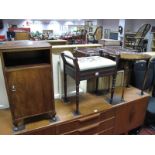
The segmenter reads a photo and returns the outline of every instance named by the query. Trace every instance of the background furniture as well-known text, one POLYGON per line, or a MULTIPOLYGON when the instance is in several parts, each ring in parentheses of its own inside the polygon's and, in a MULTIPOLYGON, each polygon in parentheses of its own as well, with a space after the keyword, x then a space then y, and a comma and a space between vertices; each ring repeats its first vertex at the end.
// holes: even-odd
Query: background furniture
POLYGON ((7 36, 8 40, 12 40, 13 37, 14 39, 15 40, 29 40, 30 38, 30 28, 8 28, 7 36))
POLYGON ((98 26, 93 34, 92 33, 88 33, 88 42, 94 43, 98 43, 98 41, 102 39, 103 33, 103 28, 104 27, 100 26, 99 27, 98 26))
POLYGON ((104 46, 120 46, 121 42, 119 40, 109 39, 101 39, 100 41, 99 39, 99 44, 102 44, 104 46))
POLYGON ((15 35, 15 40, 30 40, 30 34, 27 32, 16 32, 15 35))
POLYGON ((6 42, 0 47, 0 51, 2 60, 3 69, 7 90, 12 117, 14 126, 15 126, 14 130, 23 129, 23 121, 27 118, 34 116, 45 114, 49 114, 50 118, 54 118, 55 114, 54 96, 53 91, 52 68, 51 51, 51 47, 48 43, 44 42, 30 41, 13 41, 11 42, 6 42))
POLYGON ((151 47, 152 51, 155 51, 155 26, 152 26, 151 32, 152 36, 152 43, 151 47))
POLYGON ((129 43, 128 44, 131 48, 136 49, 140 52, 142 52, 146 49, 146 45, 147 43, 145 39, 146 34, 147 34, 151 27, 151 25, 149 24, 143 24, 138 30, 135 35, 134 37, 127 37, 126 40, 127 42, 125 44, 129 43))

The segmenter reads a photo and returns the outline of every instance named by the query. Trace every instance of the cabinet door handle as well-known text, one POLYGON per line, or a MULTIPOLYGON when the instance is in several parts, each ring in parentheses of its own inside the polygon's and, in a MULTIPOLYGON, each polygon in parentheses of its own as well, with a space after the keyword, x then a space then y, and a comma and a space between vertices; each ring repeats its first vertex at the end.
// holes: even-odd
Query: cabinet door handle
POLYGON ((13 92, 17 91, 16 90, 16 88, 13 84, 11 90, 13 92))

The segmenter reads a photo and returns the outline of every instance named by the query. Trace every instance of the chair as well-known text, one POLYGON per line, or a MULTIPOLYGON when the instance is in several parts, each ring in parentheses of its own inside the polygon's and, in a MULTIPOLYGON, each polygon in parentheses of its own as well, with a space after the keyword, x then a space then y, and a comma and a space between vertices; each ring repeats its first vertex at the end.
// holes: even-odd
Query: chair
POLYGON ((103 28, 104 27, 101 26, 97 27, 94 33, 95 34, 89 34, 88 38, 88 42, 94 43, 98 43, 98 41, 102 39, 103 33, 103 28))
POLYGON ((126 44, 132 48, 138 50, 140 52, 141 52, 145 51, 147 44, 147 40, 145 38, 146 34, 147 34, 151 27, 151 25, 149 24, 143 24, 138 30, 135 35, 134 37, 127 37, 126 40, 126 44))
POLYGON ((71 76, 75 81, 76 85, 76 108, 75 113, 76 115, 80 114, 79 107, 79 85, 81 80, 87 80, 93 78, 101 77, 104 76, 108 76, 112 75, 113 77, 110 102, 111 104, 113 100, 114 89, 115 87, 116 75, 117 71, 116 62, 112 60, 99 56, 81 57, 78 58, 73 56, 73 54, 69 51, 65 51, 61 53, 62 61, 63 59, 64 75, 64 101, 67 101, 67 75, 71 76))

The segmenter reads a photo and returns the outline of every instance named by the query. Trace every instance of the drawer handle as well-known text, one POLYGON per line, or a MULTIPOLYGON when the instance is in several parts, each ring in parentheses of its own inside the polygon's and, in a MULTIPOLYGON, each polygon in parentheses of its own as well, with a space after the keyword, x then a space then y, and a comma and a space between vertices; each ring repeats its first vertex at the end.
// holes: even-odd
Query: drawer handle
POLYGON ((97 113, 97 114, 83 118, 79 119, 80 122, 83 122, 88 121, 95 118, 99 117, 100 113, 97 113))
POLYGON ((91 129, 93 129, 99 127, 99 123, 97 123, 92 125, 79 129, 78 128, 78 132, 85 132, 91 129))

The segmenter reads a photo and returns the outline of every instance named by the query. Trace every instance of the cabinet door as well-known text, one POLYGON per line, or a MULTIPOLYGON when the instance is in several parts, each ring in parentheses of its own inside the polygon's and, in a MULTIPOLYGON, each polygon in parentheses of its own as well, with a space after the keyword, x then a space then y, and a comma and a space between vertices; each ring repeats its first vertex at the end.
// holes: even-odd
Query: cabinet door
POLYGON ((148 103, 148 97, 144 97, 146 98, 143 98, 139 100, 137 100, 137 101, 134 105, 133 103, 133 107, 130 112, 129 119, 129 130, 133 129, 140 126, 141 125, 143 125, 145 117, 145 115, 148 103))
POLYGON ((15 119, 25 118, 27 117, 40 114, 49 112, 54 110, 54 106, 53 87, 52 79, 51 74, 51 69, 50 65, 44 65, 37 67, 33 67, 16 70, 8 71, 6 74, 7 81, 8 85, 10 100, 10 102, 12 109, 11 108, 14 118, 15 119))

